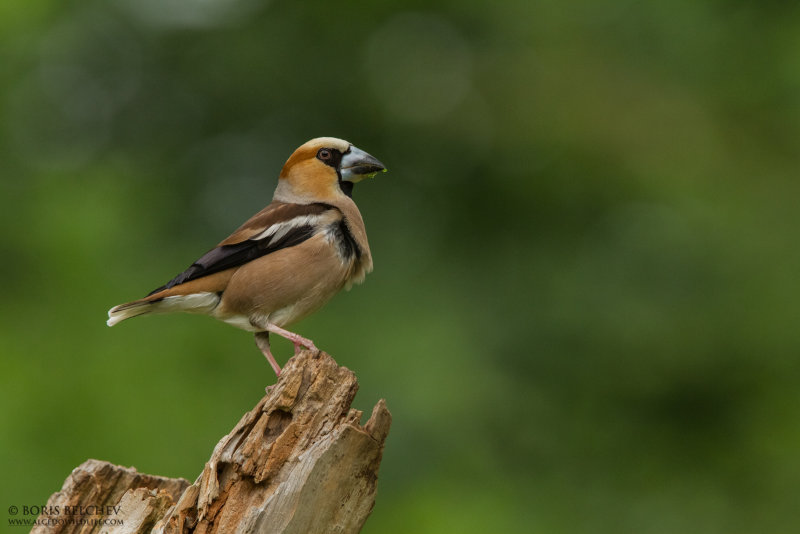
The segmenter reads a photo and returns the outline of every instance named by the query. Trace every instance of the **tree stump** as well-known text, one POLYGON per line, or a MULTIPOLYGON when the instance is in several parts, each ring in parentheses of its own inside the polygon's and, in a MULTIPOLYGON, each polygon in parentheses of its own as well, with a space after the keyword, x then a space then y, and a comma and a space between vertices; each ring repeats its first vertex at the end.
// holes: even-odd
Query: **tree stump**
POLYGON ((350 408, 358 387, 355 375, 324 353, 302 352, 288 361, 277 382, 251 411, 245 414, 231 432, 219 441, 197 481, 190 485, 186 480, 152 476, 96 460, 89 460, 70 473, 61 491, 52 495, 32 532, 36 534, 141 533, 175 534, 246 533, 358 533, 374 506, 379 465, 391 422, 384 400, 379 400, 365 426, 360 425, 362 412, 350 408), (64 510, 100 512, 81 523, 74 514, 66 517, 64 510))

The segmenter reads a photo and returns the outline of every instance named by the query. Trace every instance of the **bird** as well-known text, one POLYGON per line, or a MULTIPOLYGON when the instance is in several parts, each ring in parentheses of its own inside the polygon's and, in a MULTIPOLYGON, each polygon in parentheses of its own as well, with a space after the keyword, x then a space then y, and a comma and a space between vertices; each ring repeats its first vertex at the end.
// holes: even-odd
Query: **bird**
POLYGON ((317 311, 338 292, 362 281, 373 268, 373 261, 362 216, 352 197, 353 184, 387 170, 379 160, 345 140, 332 137, 318 137, 305 143, 295 150, 284 164, 271 202, 243 224, 228 237, 191 264, 188 268, 143 298, 112 307, 108 312, 107 326, 113 326, 124 320, 142 315, 181 312, 207 315, 254 334, 256 343, 278 377, 282 371, 270 349, 270 332, 293 342, 295 356, 304 347, 315 352, 319 351, 312 341, 284 328, 317 311))

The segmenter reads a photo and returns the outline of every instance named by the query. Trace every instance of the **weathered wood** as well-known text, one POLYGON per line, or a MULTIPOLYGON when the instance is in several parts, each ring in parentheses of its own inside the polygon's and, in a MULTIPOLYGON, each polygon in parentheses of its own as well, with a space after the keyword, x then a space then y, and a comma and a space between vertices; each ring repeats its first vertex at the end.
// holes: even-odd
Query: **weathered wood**
MULTIPOLYGON (((72 471, 63 484, 61 491, 54 493, 50 498, 30 534, 85 534, 99 532, 108 532, 110 524, 118 524, 123 518, 121 503, 132 492, 143 492, 153 496, 150 506, 160 509, 157 519, 163 516, 169 506, 180 497, 190 484, 187 480, 148 475, 139 472, 134 468, 128 468, 97 460, 89 459, 72 471)), ((145 519, 147 514, 139 514, 145 519)), ((149 526, 155 525, 155 519, 149 526)))
MULTIPOLYGON (((110 532, 119 534, 148 533, 170 534, 251 533, 357 533, 374 507, 379 464, 392 419, 383 399, 377 403, 366 425, 360 426, 361 412, 350 408, 358 386, 354 373, 336 364, 328 354, 303 351, 288 362, 278 381, 252 410, 243 416, 231 432, 219 441, 197 482, 187 487, 187 481, 150 477, 163 485, 111 484, 111 493, 104 493, 105 479, 93 483, 101 489, 90 490, 87 483, 70 483, 76 472, 69 476, 62 491, 51 496, 51 501, 118 504, 117 524, 82 530, 34 530, 37 534, 46 532, 71 533, 110 532)), ((112 469, 102 476, 116 477, 116 470, 132 471, 97 462, 112 469)))

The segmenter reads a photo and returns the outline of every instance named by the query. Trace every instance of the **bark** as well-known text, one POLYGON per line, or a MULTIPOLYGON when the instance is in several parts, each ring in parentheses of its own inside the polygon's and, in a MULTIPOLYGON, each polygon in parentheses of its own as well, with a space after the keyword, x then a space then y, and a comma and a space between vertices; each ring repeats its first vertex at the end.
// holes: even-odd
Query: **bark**
POLYGON ((94 460, 86 461, 68 477, 61 491, 54 494, 48 502, 50 515, 42 514, 39 519, 64 519, 63 506, 119 506, 101 517, 105 523, 92 525, 58 523, 34 528, 33 533, 157 533, 162 534, 205 533, 358 533, 374 506, 379 465, 392 418, 382 399, 377 403, 366 425, 360 426, 361 412, 350 407, 358 387, 354 374, 334 361, 328 354, 305 351, 288 361, 278 381, 252 410, 244 415, 231 432, 219 441, 197 481, 191 485, 185 480, 144 475, 133 470, 94 460))
POLYGON ((134 492, 149 496, 146 513, 140 513, 140 529, 130 532, 150 532, 145 527, 151 527, 183 493, 190 484, 187 480, 148 475, 137 472, 134 468, 126 468, 98 460, 90 459, 74 469, 64 482, 61 490, 50 497, 45 508, 31 531, 32 534, 59 533, 81 533, 108 532, 107 523, 116 523, 122 514, 121 501, 125 501, 134 492))

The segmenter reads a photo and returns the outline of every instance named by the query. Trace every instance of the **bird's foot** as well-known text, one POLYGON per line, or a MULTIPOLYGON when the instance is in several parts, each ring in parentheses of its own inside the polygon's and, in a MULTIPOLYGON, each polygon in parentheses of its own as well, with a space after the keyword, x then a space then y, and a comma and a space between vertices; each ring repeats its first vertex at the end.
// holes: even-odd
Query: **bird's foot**
POLYGON ((319 350, 310 339, 305 338, 297 334, 279 327, 273 324, 269 324, 267 328, 268 331, 273 332, 292 342, 295 348, 295 356, 300 352, 301 347, 305 347, 313 352, 319 352, 319 350))
POLYGON ((315 353, 321 352, 310 339, 305 338, 298 336, 297 342, 293 341, 295 345, 295 355, 302 351, 303 347, 315 353))
POLYGON ((257 333, 255 337, 256 343, 259 348, 268 361, 272 368, 276 374, 276 377, 280 377, 281 369, 271 352, 270 348, 268 331, 263 333, 257 333))
POLYGON ((281 368, 278 364, 270 352, 265 355, 276 375, 276 377, 279 377, 281 373, 281 368))

